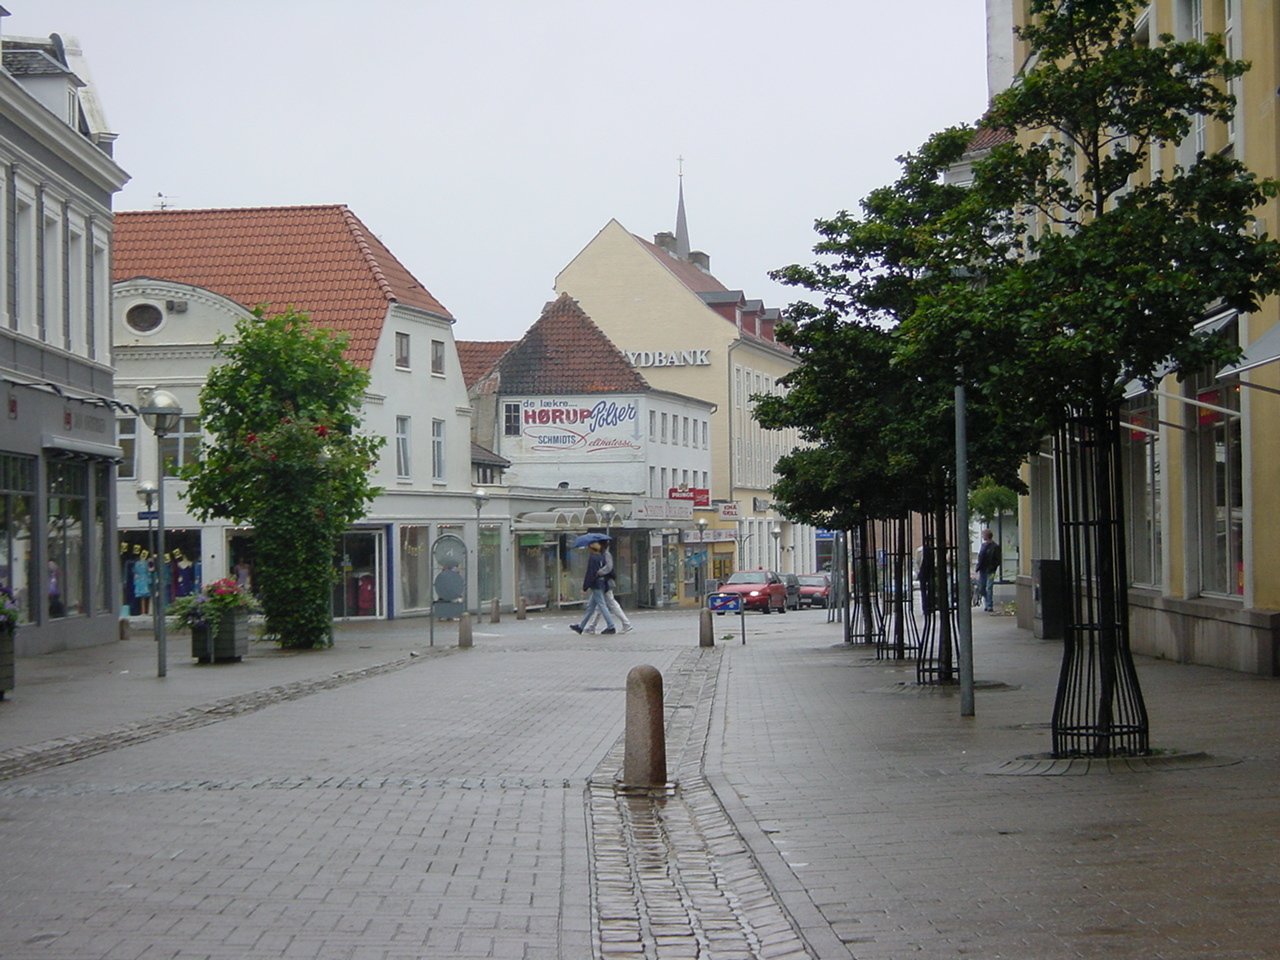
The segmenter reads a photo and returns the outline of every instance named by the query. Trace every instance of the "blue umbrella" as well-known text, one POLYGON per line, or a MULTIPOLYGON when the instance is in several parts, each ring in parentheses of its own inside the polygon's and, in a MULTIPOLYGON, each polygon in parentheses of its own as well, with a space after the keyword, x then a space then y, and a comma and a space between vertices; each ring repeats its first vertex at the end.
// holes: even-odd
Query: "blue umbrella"
POLYGON ((612 538, 603 534, 594 532, 581 535, 576 538, 572 545, 575 548, 583 547, 595 542, 606 541, 610 541, 612 538))

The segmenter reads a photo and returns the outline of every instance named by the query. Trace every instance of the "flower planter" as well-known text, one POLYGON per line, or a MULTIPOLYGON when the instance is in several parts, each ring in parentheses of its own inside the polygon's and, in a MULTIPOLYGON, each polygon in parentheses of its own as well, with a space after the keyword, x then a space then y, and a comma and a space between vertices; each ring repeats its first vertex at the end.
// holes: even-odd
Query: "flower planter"
POLYGON ((4 699, 4 692, 14 689, 15 684, 15 627, 8 625, 0 625, 0 700, 4 699))
MULTIPOLYGON (((223 617, 212 640, 212 658, 214 662, 239 661, 247 654, 249 633, 248 612, 242 611, 223 617)), ((192 656, 202 663, 210 663, 210 630, 206 627, 192 627, 192 656)))

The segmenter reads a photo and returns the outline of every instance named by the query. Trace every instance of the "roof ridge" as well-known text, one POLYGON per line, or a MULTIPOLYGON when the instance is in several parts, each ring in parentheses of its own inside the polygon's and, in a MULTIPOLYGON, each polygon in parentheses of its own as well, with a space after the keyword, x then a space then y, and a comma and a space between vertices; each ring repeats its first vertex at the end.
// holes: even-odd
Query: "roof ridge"
POLYGON ((304 204, 226 207, 168 208, 161 210, 150 209, 146 210, 114 210, 115 216, 152 215, 169 217, 186 214, 235 213, 273 211, 286 211, 305 210, 312 211, 345 209, 347 205, 340 203, 328 203, 326 204, 304 204))
POLYGON ((351 232, 363 257, 370 268, 375 280, 387 301, 393 303, 399 303, 384 273, 365 236, 367 229, 355 214, 345 205, 339 205, 340 214, 351 232))

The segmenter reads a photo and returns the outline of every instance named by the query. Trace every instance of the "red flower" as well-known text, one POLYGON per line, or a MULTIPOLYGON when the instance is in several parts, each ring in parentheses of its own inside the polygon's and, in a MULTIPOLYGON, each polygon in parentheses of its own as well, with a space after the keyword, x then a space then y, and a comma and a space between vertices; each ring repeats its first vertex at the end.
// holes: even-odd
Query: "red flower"
POLYGON ((328 430, 326 425, 322 424, 315 428, 317 434, 321 437, 327 437, 328 430))
POLYGON ((246 442, 251 444, 257 442, 257 435, 251 432, 246 438, 246 442))

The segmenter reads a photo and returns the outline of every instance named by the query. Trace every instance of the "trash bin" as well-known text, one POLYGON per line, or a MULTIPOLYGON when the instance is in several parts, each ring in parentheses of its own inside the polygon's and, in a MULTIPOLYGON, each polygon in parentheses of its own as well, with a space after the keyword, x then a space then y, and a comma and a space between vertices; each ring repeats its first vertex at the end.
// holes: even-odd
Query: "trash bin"
POLYGON ((1033 622, 1033 636, 1043 639, 1061 639, 1064 635, 1065 609, 1065 589, 1063 565, 1061 560, 1042 559, 1032 561, 1032 585, 1034 609, 1033 622))

